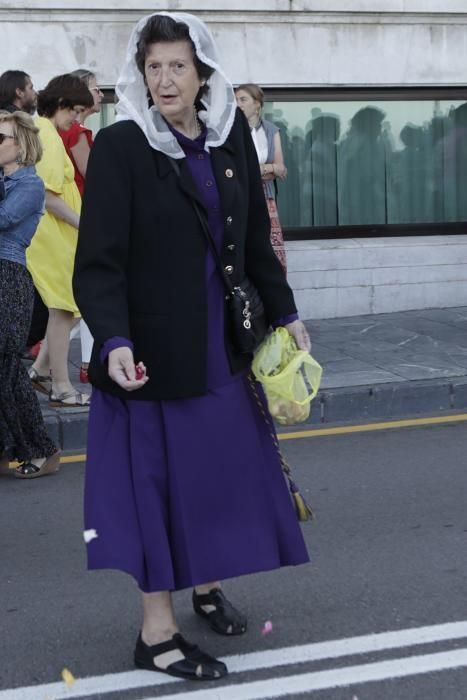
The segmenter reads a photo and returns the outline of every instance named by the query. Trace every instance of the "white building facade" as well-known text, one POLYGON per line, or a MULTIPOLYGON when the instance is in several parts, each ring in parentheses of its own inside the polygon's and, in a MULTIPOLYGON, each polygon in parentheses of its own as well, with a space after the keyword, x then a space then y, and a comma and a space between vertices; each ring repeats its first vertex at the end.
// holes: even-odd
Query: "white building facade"
MULTIPOLYGON (((319 318, 423 308, 467 305, 467 105, 467 0, 223 0, 138 0, 134 2, 83 0, 4 0, 0 6, 1 71, 18 68, 30 73, 36 86, 41 87, 54 75, 85 65, 96 70, 101 87, 113 89, 131 29, 139 17, 157 10, 192 11, 208 23, 217 39, 224 65, 234 84, 254 82, 267 89, 266 115, 279 125, 289 172, 288 183, 279 185, 279 209, 288 240, 289 275, 303 318, 319 318)), ((112 120, 112 104, 103 113, 103 122, 112 120)))

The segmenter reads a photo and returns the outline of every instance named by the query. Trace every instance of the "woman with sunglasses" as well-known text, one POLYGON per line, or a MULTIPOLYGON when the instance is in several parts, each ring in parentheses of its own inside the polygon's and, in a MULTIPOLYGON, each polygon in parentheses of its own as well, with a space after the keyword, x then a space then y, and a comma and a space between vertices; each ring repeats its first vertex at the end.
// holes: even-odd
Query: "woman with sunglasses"
MULTIPOLYGON (((91 93, 94 104, 78 114, 75 121, 68 130, 58 129, 68 155, 73 163, 75 171, 75 181, 82 198, 84 193, 86 171, 91 148, 93 144, 93 131, 85 126, 85 122, 88 117, 100 112, 103 94, 97 84, 96 75, 89 70, 82 68, 72 71, 71 75, 81 80, 91 93)), ((80 371, 80 383, 89 383, 88 370, 93 344, 93 338, 85 322, 81 318, 80 325, 81 353, 82 359, 80 371)))
POLYGON ((60 463, 59 451, 47 434, 38 401, 25 368, 21 362, 21 352, 27 339, 32 312, 34 296, 33 282, 26 266, 26 252, 43 213, 45 194, 43 182, 35 172, 35 165, 42 155, 42 148, 37 129, 31 117, 24 112, 18 111, 11 113, 3 110, 0 114, 0 388, 0 474, 12 474, 19 478, 33 478, 56 472, 60 463), (9 460, 18 460, 21 464, 14 470, 9 469, 9 460))

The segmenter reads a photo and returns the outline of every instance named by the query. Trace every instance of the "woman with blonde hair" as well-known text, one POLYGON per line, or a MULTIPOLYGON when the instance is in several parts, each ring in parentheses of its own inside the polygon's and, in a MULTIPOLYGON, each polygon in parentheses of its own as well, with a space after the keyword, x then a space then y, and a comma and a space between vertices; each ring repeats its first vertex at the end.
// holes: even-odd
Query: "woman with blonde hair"
POLYGON ((21 352, 27 339, 32 312, 34 296, 33 282, 26 266, 26 250, 31 241, 43 212, 45 195, 43 181, 37 176, 34 165, 41 158, 42 148, 37 129, 31 117, 24 112, 19 111, 13 112, 1 111, 0 116, 0 388, 0 474, 12 473, 18 478, 34 478, 57 471, 59 467, 59 451, 47 434, 38 401, 25 369, 21 362, 21 352), (8 470, 10 460, 18 460, 21 464, 13 471, 8 470))
POLYGON ((259 161, 261 176, 271 224, 271 241, 273 248, 283 267, 286 272, 286 255, 282 231, 275 198, 274 182, 277 177, 284 181, 287 176, 287 169, 284 162, 279 130, 277 126, 262 117, 262 111, 264 104, 264 94, 262 89, 254 83, 245 83, 236 88, 236 98, 238 106, 244 113, 248 120, 259 161))

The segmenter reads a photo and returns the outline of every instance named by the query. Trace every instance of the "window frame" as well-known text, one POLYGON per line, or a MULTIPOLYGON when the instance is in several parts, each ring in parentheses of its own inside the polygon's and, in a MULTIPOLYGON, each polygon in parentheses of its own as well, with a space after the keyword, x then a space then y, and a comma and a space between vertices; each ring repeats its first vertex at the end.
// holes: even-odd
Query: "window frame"
MULTIPOLYGON (((263 87, 266 102, 319 102, 360 101, 365 102, 404 101, 463 100, 467 102, 467 86, 453 85, 449 86, 405 86, 372 87, 362 86, 280 88, 263 87)), ((390 237, 442 235, 461 235, 467 233, 467 221, 463 222, 440 222, 413 224, 346 225, 319 227, 308 226, 298 227, 283 227, 284 239, 288 241, 299 240, 317 240, 355 238, 366 238, 386 236, 390 237)))

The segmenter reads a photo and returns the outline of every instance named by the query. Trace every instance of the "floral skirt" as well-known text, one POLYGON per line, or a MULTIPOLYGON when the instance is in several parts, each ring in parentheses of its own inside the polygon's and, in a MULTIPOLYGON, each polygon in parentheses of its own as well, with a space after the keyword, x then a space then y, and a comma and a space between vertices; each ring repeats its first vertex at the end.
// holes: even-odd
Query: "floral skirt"
POLYGON ((286 254, 282 230, 279 218, 276 202, 274 198, 267 198, 266 199, 271 225, 271 230, 270 235, 273 248, 284 269, 285 273, 287 273, 287 269, 286 254))
POLYGON ((57 449, 47 433, 43 420, 39 403, 26 370, 21 360, 21 354, 27 341, 33 307, 34 289, 31 277, 26 268, 20 264, 0 259, 0 456, 4 453, 10 460, 27 461, 33 458, 51 456, 57 449))

